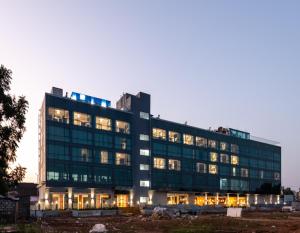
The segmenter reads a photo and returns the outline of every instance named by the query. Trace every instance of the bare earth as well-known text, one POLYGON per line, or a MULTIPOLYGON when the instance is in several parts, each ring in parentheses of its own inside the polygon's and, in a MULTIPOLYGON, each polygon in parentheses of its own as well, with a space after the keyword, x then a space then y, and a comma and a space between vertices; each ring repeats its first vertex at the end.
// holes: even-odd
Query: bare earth
POLYGON ((131 233, 135 232, 148 233, 166 233, 164 232, 181 233, 185 232, 194 233, 210 232, 229 233, 245 232, 249 233, 272 232, 277 232, 286 233, 291 232, 300 233, 300 213, 263 212, 253 212, 249 213, 243 213, 243 217, 238 219, 227 217, 222 214, 214 214, 194 216, 188 216, 172 219, 165 219, 140 216, 142 215, 124 216, 100 217, 74 218, 66 216, 64 217, 56 217, 44 219, 36 225, 41 226, 41 232, 49 233, 58 232, 87 233, 95 224, 100 223, 104 224, 108 230, 108 232, 118 232, 131 233))

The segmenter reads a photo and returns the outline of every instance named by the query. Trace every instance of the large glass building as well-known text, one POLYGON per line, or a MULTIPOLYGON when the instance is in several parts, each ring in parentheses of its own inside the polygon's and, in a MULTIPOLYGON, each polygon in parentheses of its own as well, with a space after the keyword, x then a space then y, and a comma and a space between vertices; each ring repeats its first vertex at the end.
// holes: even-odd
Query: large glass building
POLYGON ((122 207, 149 204, 157 205, 188 204, 205 205, 248 206, 254 204, 275 204, 279 202, 279 198, 281 182, 281 147, 271 141, 254 139, 249 133, 229 128, 220 127, 216 130, 206 130, 188 125, 165 120, 152 116, 150 109, 150 95, 141 92, 136 95, 125 94, 117 101, 116 108, 111 108, 111 101, 73 92, 70 97, 63 95, 63 90, 58 88, 52 88, 51 93, 46 93, 39 115, 39 200, 41 209, 74 209, 99 208, 115 206, 122 207))

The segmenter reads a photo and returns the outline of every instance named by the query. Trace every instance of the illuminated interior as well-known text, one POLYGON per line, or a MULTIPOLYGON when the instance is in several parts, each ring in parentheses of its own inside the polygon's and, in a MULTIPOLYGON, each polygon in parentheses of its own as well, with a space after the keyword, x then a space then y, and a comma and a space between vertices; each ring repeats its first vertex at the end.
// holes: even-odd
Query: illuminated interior
POLYGON ((121 153, 116 153, 115 164, 118 165, 123 165, 130 166, 130 156, 129 154, 121 153))
POLYGON ((238 156, 234 155, 231 155, 231 164, 236 165, 240 164, 239 163, 239 159, 238 156))
POLYGON ((54 209, 64 209, 64 194, 58 193, 56 193, 52 195, 52 197, 53 205, 54 209))
POLYGON ((214 152, 210 152, 210 161, 215 162, 219 161, 218 160, 218 154, 214 152))
POLYGON ((82 209, 89 208, 89 199, 88 194, 74 194, 74 199, 73 208, 78 209, 82 209))
POLYGON ((153 160, 153 164, 154 168, 161 169, 165 169, 166 165, 166 162, 164 158, 154 158, 153 160))
POLYGON ((185 204, 189 204, 188 201, 188 194, 167 194, 167 203, 168 205, 185 204))
POLYGON ((111 131, 112 127, 111 126, 111 119, 107 118, 100 117, 96 117, 96 128, 99 129, 109 131, 111 131))
POLYGON ((69 124, 69 111, 62 109, 50 107, 48 109, 48 119, 50 119, 54 121, 65 123, 69 124))
POLYGON ((196 146, 205 147, 207 147, 207 139, 205 138, 196 136, 195 141, 196 146))
POLYGON ((96 194, 96 208, 101 208, 108 207, 108 199, 111 197, 107 194, 96 194))
POLYGON ((117 120, 116 123, 116 132, 124 133, 126 134, 130 134, 130 124, 128 122, 122 121, 117 120))
POLYGON ((218 172, 217 165, 209 164, 209 173, 212 174, 217 174, 218 172))
POLYGON ((179 143, 181 142, 181 134, 177 132, 171 131, 169 131, 169 141, 179 143))
POLYGON ((181 169, 181 161, 172 159, 169 159, 168 162, 169 167, 168 165, 169 170, 175 170, 180 171, 181 169))
POLYGON ((125 194, 120 194, 115 196, 117 196, 117 207, 128 207, 129 205, 129 195, 125 194))
POLYGON ((91 127, 91 116, 87 114, 78 112, 74 112, 74 125, 89 127, 91 127))
POLYGON ((157 128, 153 128, 152 131, 153 138, 158 139, 166 140, 166 130, 161 129, 157 128))
POLYGON ((183 143, 187 145, 193 145, 194 144, 193 140, 193 136, 192 135, 184 134, 183 137, 183 143))

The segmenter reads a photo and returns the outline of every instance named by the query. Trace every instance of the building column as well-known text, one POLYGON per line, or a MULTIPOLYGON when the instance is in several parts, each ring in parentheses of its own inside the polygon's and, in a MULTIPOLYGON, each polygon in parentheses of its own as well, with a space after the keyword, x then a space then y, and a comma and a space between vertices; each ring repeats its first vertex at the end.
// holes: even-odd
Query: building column
POLYGON ((226 202, 226 206, 229 206, 229 193, 227 193, 226 202))
POLYGON ((246 194, 246 206, 249 207, 250 205, 249 200, 250 194, 246 194))
POLYGON ((254 197, 254 204, 257 205, 258 203, 258 194, 255 194, 254 197))
POLYGON ((73 192, 71 187, 69 187, 68 190, 68 209, 72 209, 73 196, 73 192))
POLYGON ((273 204, 273 195, 271 193, 270 198, 270 204, 273 204))
POLYGON ((280 204, 280 195, 277 195, 277 204, 280 204))
POLYGON ((44 209, 49 209, 50 207, 50 200, 49 189, 45 189, 45 202, 44 206, 45 204, 44 209))
POLYGON ((205 194, 205 205, 209 204, 208 203, 208 197, 206 192, 205 194))
POLYGON ((90 198, 91 196, 90 200, 91 198, 90 203, 90 207, 93 208, 95 207, 95 189, 93 188, 91 188, 90 198))
POLYGON ((237 192, 237 205, 238 207, 240 203, 239 200, 239 194, 237 192))
POLYGON ((219 193, 216 193, 216 205, 219 205, 219 193))

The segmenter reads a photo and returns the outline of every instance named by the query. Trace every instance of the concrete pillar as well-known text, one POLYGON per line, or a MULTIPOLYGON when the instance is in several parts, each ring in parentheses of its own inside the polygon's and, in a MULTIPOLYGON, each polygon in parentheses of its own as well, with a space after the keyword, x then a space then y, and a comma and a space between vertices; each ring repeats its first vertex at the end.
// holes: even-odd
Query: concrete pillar
POLYGON ((229 206, 229 193, 227 193, 226 202, 226 206, 229 206))
POLYGON ((93 208, 95 207, 95 189, 93 188, 91 188, 90 197, 90 207, 93 208))
POLYGON ((72 209, 73 197, 73 191, 71 187, 69 187, 68 190, 68 209, 72 209))
POLYGON ((49 189, 45 189, 45 209, 50 209, 50 200, 49 189))
POLYGON ((188 195, 188 204, 195 204, 195 194, 193 193, 189 194, 188 195))
POLYGON ((208 203, 208 197, 206 192, 205 194, 205 205, 209 204, 208 203))
POLYGON ((277 204, 280 204, 280 195, 276 195, 277 197, 277 204))
POLYGON ((130 207, 133 207, 134 205, 134 190, 130 190, 129 199, 129 203, 130 207))
POLYGON ((258 194, 255 194, 254 197, 254 204, 257 205, 258 203, 258 194))
POLYGON ((250 206, 249 197, 250 199, 250 194, 246 194, 246 206, 249 207, 250 206))
POLYGON ((216 205, 219 205, 219 193, 216 193, 216 205))
POLYGON ((268 204, 273 204, 273 195, 271 193, 270 198, 270 203, 268 204))
POLYGON ((238 207, 240 203, 239 202, 239 194, 237 192, 237 205, 238 207))

